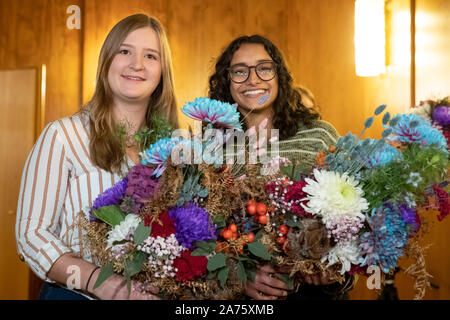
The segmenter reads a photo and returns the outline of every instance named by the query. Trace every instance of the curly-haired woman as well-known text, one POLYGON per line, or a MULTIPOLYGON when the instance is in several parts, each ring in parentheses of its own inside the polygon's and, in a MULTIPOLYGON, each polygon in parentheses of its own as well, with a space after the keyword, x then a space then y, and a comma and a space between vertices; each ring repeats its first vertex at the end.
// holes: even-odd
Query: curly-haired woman
MULTIPOLYGON (((237 104, 245 129, 257 127, 267 119, 266 127, 269 133, 273 129, 279 129, 279 150, 275 149, 280 157, 287 158, 292 162, 286 170, 292 178, 296 179, 302 174, 308 173, 315 161, 317 152, 327 150, 329 146, 335 144, 339 136, 332 125, 320 119, 319 113, 313 108, 305 106, 302 102, 302 97, 308 92, 299 88, 294 88, 292 78, 280 51, 270 40, 258 35, 239 37, 230 43, 217 60, 214 73, 209 80, 209 96, 214 99, 237 104)), ((275 299, 288 295, 287 285, 276 276, 279 271, 267 265, 258 267, 255 277, 254 282, 248 281, 246 293, 249 297, 256 299, 275 299)), ((302 286, 297 293, 291 293, 287 298, 307 299, 314 298, 323 299, 340 297, 344 291, 342 286, 336 283, 331 283, 326 274, 305 277, 306 285, 302 286)), ((313 97, 306 97, 310 102, 314 103, 313 97)), ((276 155, 271 155, 271 151, 267 150, 269 158, 276 155)))

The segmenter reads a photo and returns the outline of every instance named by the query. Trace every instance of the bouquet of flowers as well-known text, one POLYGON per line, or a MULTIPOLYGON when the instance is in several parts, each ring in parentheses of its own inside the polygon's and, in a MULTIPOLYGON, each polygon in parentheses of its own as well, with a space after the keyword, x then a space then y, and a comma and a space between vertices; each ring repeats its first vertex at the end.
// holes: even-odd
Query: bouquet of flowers
MULTIPOLYGON (((223 136, 228 137, 241 128, 237 106, 206 98, 200 98, 184 105, 182 110, 185 114, 202 122, 198 132, 209 137, 201 139, 180 137, 191 133, 182 130, 171 132, 171 137, 163 136, 141 153, 142 163, 131 168, 125 178, 98 196, 91 209, 89 221, 81 221, 84 232, 84 247, 89 253, 95 263, 102 266, 95 288, 114 273, 122 274, 127 280, 129 290, 149 291, 149 285, 159 287, 163 297, 181 299, 234 299, 242 295, 248 278, 253 278, 257 264, 271 259, 269 252, 259 237, 250 228, 250 224, 243 224, 246 208, 247 194, 257 192, 264 194, 264 186, 270 178, 258 176, 256 168, 248 167, 247 175, 237 179, 232 173, 232 166, 224 166, 214 153, 221 153, 223 146, 223 136)), ((259 230, 267 221, 261 220, 253 230, 259 230)))
MULTIPOLYGON (((375 266, 387 274, 397 267, 397 260, 405 254, 423 262, 423 255, 417 241, 423 218, 435 213, 440 221, 450 213, 450 205, 446 186, 448 155, 444 117, 436 103, 428 113, 440 115, 426 119, 414 114, 401 114, 391 117, 383 105, 375 110, 375 116, 383 114, 382 121, 385 129, 379 140, 361 138, 349 133, 326 153, 318 153, 315 167, 297 182, 277 170, 286 159, 277 158, 264 165, 264 175, 258 165, 222 164, 224 144, 242 128, 236 106, 206 98, 199 98, 183 106, 182 113, 202 123, 193 132, 171 132, 164 130, 141 154, 142 162, 131 169, 125 178, 99 196, 91 208, 89 221, 81 221, 85 232, 84 243, 95 263, 102 266, 96 287, 115 272, 124 275, 130 289, 146 291, 150 285, 159 287, 165 297, 179 299, 237 299, 243 294, 247 280, 253 280, 258 263, 288 267, 290 273, 282 279, 291 287, 301 282, 305 275, 327 272, 331 280, 343 282, 347 275, 366 272, 368 267, 375 266)), ((418 279, 419 299, 427 283, 427 274, 422 263, 411 266, 408 271, 418 279)), ((374 123, 374 116, 365 121, 365 129, 374 123)))
MULTIPOLYGON (((405 272, 416 277, 417 300, 423 297, 426 288, 429 284, 422 253, 417 241, 422 221, 431 215, 436 215, 439 222, 450 213, 449 193, 443 188, 447 186, 448 148, 447 143, 450 105, 445 99, 437 103, 423 105, 410 114, 401 114, 391 117, 387 111, 382 118, 384 130, 380 139, 361 139, 350 133, 339 139, 336 146, 331 146, 327 154, 318 153, 312 173, 297 181, 292 181, 287 177, 278 178, 265 185, 269 204, 275 208, 270 215, 273 228, 265 236, 278 246, 278 251, 271 252, 278 260, 278 264, 291 266, 291 276, 302 276, 319 272, 328 272, 331 279, 342 282, 345 274, 366 273, 367 268, 378 268, 385 274, 393 272, 397 266, 398 259, 406 254, 418 260, 405 272)), ((374 116, 365 121, 365 129, 373 124, 374 116)), ((376 109, 375 116, 384 113, 385 105, 376 109)), ((250 204, 247 211, 252 214, 253 209, 250 204)))

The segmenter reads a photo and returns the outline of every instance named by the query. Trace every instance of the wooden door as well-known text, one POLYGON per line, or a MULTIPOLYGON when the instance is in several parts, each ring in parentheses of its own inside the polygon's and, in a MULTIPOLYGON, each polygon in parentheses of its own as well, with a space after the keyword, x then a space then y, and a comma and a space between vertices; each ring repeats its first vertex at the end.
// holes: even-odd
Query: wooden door
POLYGON ((19 258, 16 247, 15 230, 16 213, 21 175, 27 157, 35 141, 37 131, 41 129, 38 120, 40 116, 39 107, 39 94, 38 85, 41 72, 36 68, 31 69, 0 70, 0 106, 1 110, 0 123, 0 155, 0 175, 1 179, 0 192, 0 219, 1 223, 0 234, 0 242, 2 246, 0 253, 0 299, 29 299, 29 286, 30 270, 26 263, 22 262, 19 258))

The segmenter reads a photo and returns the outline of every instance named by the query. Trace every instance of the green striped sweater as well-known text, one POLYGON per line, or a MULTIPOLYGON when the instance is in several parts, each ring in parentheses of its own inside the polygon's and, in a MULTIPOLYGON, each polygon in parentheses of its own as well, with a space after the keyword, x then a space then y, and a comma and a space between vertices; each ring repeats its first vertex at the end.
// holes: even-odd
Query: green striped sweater
MULTIPOLYGON (((267 152, 268 158, 274 158, 278 153, 280 157, 289 159, 291 164, 287 166, 281 166, 282 173, 295 180, 299 179, 301 174, 308 174, 315 163, 317 152, 323 152, 327 151, 330 145, 335 145, 339 136, 334 127, 328 122, 321 120, 315 120, 310 125, 300 124, 298 132, 293 136, 278 142, 278 149, 268 145, 267 152)), ((234 153, 228 153, 224 152, 224 159, 231 156, 236 157, 239 149, 243 150, 242 145, 238 145, 234 153)), ((239 173, 242 173, 239 169, 239 173)))

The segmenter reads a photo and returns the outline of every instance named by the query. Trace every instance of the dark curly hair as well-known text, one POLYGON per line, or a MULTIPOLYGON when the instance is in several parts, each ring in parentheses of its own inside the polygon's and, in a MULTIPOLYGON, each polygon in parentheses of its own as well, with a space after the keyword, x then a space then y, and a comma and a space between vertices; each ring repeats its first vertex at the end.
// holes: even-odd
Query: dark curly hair
POLYGON ((279 129, 280 140, 296 135, 301 121, 307 126, 314 120, 320 119, 320 115, 316 110, 305 107, 302 103, 301 94, 298 89, 294 88, 292 77, 287 68, 282 55, 278 48, 269 40, 259 35, 253 35, 251 36, 242 36, 232 41, 217 60, 214 73, 209 80, 209 90, 208 94, 210 98, 231 103, 235 103, 230 92, 230 79, 228 73, 229 66, 235 52, 240 48, 242 44, 262 44, 267 52, 275 63, 278 77, 278 95, 273 104, 274 117, 273 118, 273 127, 279 129))

